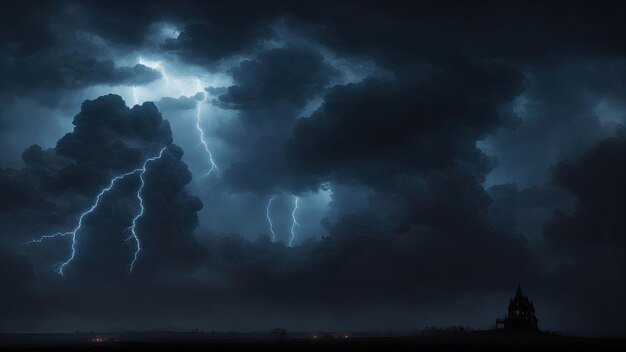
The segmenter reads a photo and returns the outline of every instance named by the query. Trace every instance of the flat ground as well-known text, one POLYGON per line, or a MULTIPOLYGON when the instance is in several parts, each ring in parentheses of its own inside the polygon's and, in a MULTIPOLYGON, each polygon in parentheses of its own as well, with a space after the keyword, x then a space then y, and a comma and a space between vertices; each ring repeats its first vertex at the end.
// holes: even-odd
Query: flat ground
POLYGON ((152 333, 148 334, 47 334, 25 335, 0 335, 0 350, 29 351, 208 351, 214 352, 245 351, 375 351, 383 352, 404 351, 594 351, 624 351, 626 346, 626 338, 593 338, 573 337, 539 334, 515 334, 496 332, 472 332, 470 333, 443 333, 430 335, 383 337, 350 337, 335 338, 319 336, 313 339, 313 334, 277 340, 262 334, 237 334, 237 336, 217 336, 213 334, 152 333))

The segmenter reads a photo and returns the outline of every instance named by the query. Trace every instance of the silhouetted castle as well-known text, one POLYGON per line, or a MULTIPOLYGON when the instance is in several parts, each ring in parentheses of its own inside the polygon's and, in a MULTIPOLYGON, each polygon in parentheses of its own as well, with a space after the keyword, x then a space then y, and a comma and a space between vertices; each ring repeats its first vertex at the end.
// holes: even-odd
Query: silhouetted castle
POLYGON ((509 330, 517 330, 538 331, 538 320, 535 315, 535 310, 533 302, 523 295, 519 284, 514 298, 509 301, 508 314, 504 319, 496 319, 496 328, 502 327, 509 330))

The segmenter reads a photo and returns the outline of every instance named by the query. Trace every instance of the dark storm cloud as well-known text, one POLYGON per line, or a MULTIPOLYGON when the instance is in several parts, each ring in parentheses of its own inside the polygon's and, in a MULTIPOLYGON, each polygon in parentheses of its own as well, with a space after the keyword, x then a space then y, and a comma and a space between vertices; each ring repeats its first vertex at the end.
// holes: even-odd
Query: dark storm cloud
POLYGON ((2 23, 0 33, 2 53, 0 57, 0 73, 3 78, 0 84, 0 92, 4 96, 34 95, 38 93, 53 93, 61 89, 75 90, 95 85, 144 85, 160 78, 160 73, 143 65, 119 66, 110 58, 111 52, 106 52, 101 48, 94 50, 93 43, 81 40, 81 35, 90 29, 84 17, 76 15, 75 5, 65 2, 48 2, 44 5, 38 2, 27 1, 2 5, 2 23))
POLYGON ((3 196, 1 201, 0 199, 0 212, 8 212, 16 210, 29 205, 35 196, 26 181, 21 179, 12 177, 11 172, 2 172, 0 175, 0 187, 3 191, 3 196))
POLYGON ((0 292, 0 308, 3 312, 3 317, 0 321, 0 328, 4 331, 12 330, 16 328, 23 329, 29 324, 24 317, 35 311, 39 305, 32 305, 32 297, 30 291, 30 285, 34 282, 35 276, 31 263, 24 257, 14 253, 11 248, 5 248, 0 243, 0 284, 3 288, 0 292))
POLYGON ((257 27, 255 23, 245 25, 223 22, 216 25, 206 24, 196 24, 188 25, 183 28, 181 33, 177 38, 166 40, 162 47, 165 50, 172 51, 193 62, 209 63, 237 54, 248 52, 256 46, 257 41, 265 38, 269 38, 272 31, 267 27, 263 28, 257 27))
POLYGON ((139 45, 153 23, 167 18, 174 23, 183 24, 180 36, 166 41, 163 47, 178 53, 189 61, 210 63, 233 55, 252 52, 261 40, 271 39, 275 22, 282 19, 288 28, 305 37, 313 38, 343 54, 369 56, 392 65, 409 62, 417 57, 435 58, 452 54, 464 53, 472 56, 510 58, 522 60, 556 54, 614 55, 623 53, 620 23, 625 11, 618 1, 599 1, 590 7, 586 1, 552 2, 538 4, 521 1, 506 2, 486 1, 476 4, 459 1, 417 2, 391 6, 378 2, 351 1, 310 3, 273 1, 260 4, 243 1, 233 1, 219 6, 193 1, 183 1, 175 4, 165 1, 150 2, 150 7, 141 2, 91 2, 80 6, 88 20, 89 28, 107 38, 129 45, 139 45))
MULTIPOLYGON (((226 107, 242 111, 261 110, 278 107, 285 105, 299 107, 325 87, 334 73, 334 69, 325 62, 321 54, 311 48, 305 47, 288 47, 286 48, 274 49, 262 52, 253 60, 247 60, 231 70, 232 76, 236 84, 228 88, 226 93, 219 96, 219 102, 226 107)), ((278 116, 273 117, 277 119, 294 118, 289 116, 278 116)), ((245 114, 241 117, 254 118, 253 114, 245 114)), ((273 116, 262 116, 269 118, 273 116)))
POLYGON ((321 54, 309 47, 287 47, 261 51, 253 60, 247 60, 232 69, 234 85, 228 88, 225 93, 218 96, 217 105, 237 110, 237 121, 221 136, 239 150, 239 160, 223 173, 225 178, 235 190, 269 193, 276 191, 289 191, 303 181, 293 177, 285 162, 284 142, 289 137, 300 112, 308 101, 325 90, 336 70, 326 62, 321 54))
POLYGON ((94 165, 99 169, 118 171, 127 170, 139 164, 151 150, 151 154, 156 154, 158 146, 172 143, 172 139, 169 122, 163 120, 160 113, 153 103, 148 103, 129 109, 121 97, 114 95, 107 95, 92 101, 85 101, 81 108, 81 112, 74 117, 74 131, 67 134, 59 140, 55 149, 57 155, 73 159, 80 166, 94 165))
POLYGON ((535 4, 522 1, 507 2, 489 1, 473 4, 458 1, 422 2, 392 6, 377 2, 350 1, 309 3, 273 1, 260 4, 243 1, 234 1, 218 6, 195 1, 170 2, 166 1, 140 2, 114 1, 96 1, 87 3, 48 2, 46 8, 36 14, 32 13, 30 1, 6 7, 4 29, 14 48, 30 51, 46 48, 50 43, 46 30, 49 24, 42 14, 51 15, 58 21, 70 18, 83 30, 93 32, 111 41, 133 47, 140 46, 155 22, 168 20, 182 27, 181 36, 165 41, 164 48, 175 51, 188 60, 198 62, 210 62, 253 50, 259 40, 270 39, 274 32, 270 28, 281 18, 300 35, 311 37, 341 53, 373 56, 387 62, 403 62, 419 57, 433 57, 460 53, 481 56, 523 59, 557 53, 595 55, 614 55, 624 53, 620 32, 624 10, 617 1, 600 1, 591 6, 585 1, 572 1, 565 4, 554 2, 535 4), (66 13, 81 13, 82 22, 66 13))
POLYGON ((29 147, 22 155, 25 168, 0 170, 0 283, 11 282, 11 290, 3 290, 0 306, 11 314, 0 317, 2 330, 59 329, 129 327, 140 329, 178 326, 182 328, 251 329, 280 325, 290 328, 418 328, 423 325, 465 323, 484 328, 502 314, 512 290, 519 281, 535 301, 543 328, 623 332, 624 134, 596 144, 611 135, 599 107, 612 111, 611 127, 623 120, 623 12, 618 3, 438 2, 391 5, 378 2, 255 3, 149 2, 107 2, 26 4, 2 12, 0 69, 6 77, 0 91, 9 95, 84 88, 96 85, 143 85, 159 78, 159 73, 145 66, 117 67, 114 56, 148 50, 180 64, 193 63, 214 72, 230 59, 244 58, 231 69, 233 86, 206 89, 217 98, 212 102, 236 115, 209 133, 227 147, 230 164, 217 179, 205 180, 213 197, 207 211, 219 214, 225 198, 235 198, 242 203, 229 217, 246 223, 269 194, 314 191, 327 182, 334 192, 327 219, 322 220, 329 237, 290 248, 261 236, 254 242, 235 235, 216 237, 212 228, 196 230, 201 202, 186 191, 191 176, 157 107, 170 113, 193 109, 201 97, 166 98, 129 109, 119 97, 110 95, 86 102, 74 120, 75 130, 59 140, 55 148, 29 147), (22 245, 32 236, 68 229, 111 177, 134 168, 166 146, 163 158, 150 164, 145 176, 145 215, 137 226, 143 246, 134 275, 126 276, 133 248, 127 229, 138 207, 135 193, 141 181, 135 176, 119 183, 87 221, 79 238, 77 257, 61 281, 48 268, 68 255, 67 239, 52 240, 40 245, 22 245), (336 60, 370 60, 388 75, 331 87, 339 74, 336 60), (87 32, 107 44, 103 58, 72 40, 87 32), (177 27, 181 35, 148 42, 153 30, 163 23, 177 27), (488 191, 481 185, 495 165, 494 155, 514 177, 493 177, 488 191), (302 116, 305 106, 317 98, 323 103, 308 116, 302 116), (477 148, 477 142, 490 136, 491 148, 477 148), (543 175, 554 169, 554 184, 548 184, 543 175), (252 202, 239 197, 247 191, 257 196, 252 202), (27 323, 13 326, 16 317, 27 323))
MULTIPOLYGON (((213 266, 237 276, 242 287, 236 291, 235 300, 241 302, 260 302, 251 307, 268 307, 271 318, 289 315, 289 310, 296 310, 311 317, 312 326, 316 324, 319 316, 330 314, 334 317, 331 326, 349 325, 358 327, 379 326, 381 320, 388 326, 403 327, 417 311, 426 312, 433 306, 461 299, 458 293, 470 291, 479 296, 481 291, 506 290, 511 284, 507 282, 507 272, 490 263, 499 262, 518 278, 526 276, 517 268, 529 268, 528 258, 517 240, 491 234, 477 233, 473 236, 461 237, 463 247, 449 246, 443 233, 434 230, 384 235, 363 233, 350 236, 333 236, 317 244, 299 247, 291 251, 261 240, 254 244, 236 239, 212 240, 209 244, 219 260, 213 266), (477 266, 466 266, 467 262, 474 262, 477 266)), ((455 314, 451 311, 442 314, 455 314)))
MULTIPOLYGON (((576 199, 576 209, 568 213, 557 211, 544 227, 544 238, 551 255, 550 261, 557 262, 559 272, 554 283, 549 286, 556 292, 563 292, 565 305, 581 307, 567 314, 573 319, 580 320, 591 319, 601 321, 609 329, 621 329, 622 334, 625 323, 626 307, 622 298, 626 292, 624 259, 626 206, 624 202, 626 173, 626 142, 622 125, 617 136, 605 140, 584 153, 580 157, 559 163, 554 170, 554 177, 556 184, 572 193, 576 199), (568 287, 578 287, 574 292, 566 293, 568 287), (583 304, 590 301, 595 301, 592 307, 583 304)), ((585 325, 579 322, 579 330, 585 325)))
MULTIPOLYGON (((225 178, 241 177, 247 186, 262 189, 266 174, 271 174, 270 182, 298 182, 295 189, 316 188, 322 180, 337 183, 355 180, 370 187, 372 205, 334 222, 325 221, 331 237, 317 244, 308 244, 294 250, 297 262, 283 274, 286 253, 278 246, 260 240, 254 245, 235 239, 212 240, 207 244, 216 266, 238 277, 237 301, 258 302, 274 307, 273 316, 284 314, 288 306, 303 312, 318 310, 335 315, 338 320, 359 326, 375 325, 374 312, 381 310, 388 313, 376 317, 387 321, 408 319, 409 315, 445 300, 461 300, 460 292, 500 291, 516 284, 507 282, 506 267, 515 278, 529 279, 534 264, 523 240, 491 228, 486 212, 491 200, 474 177, 482 178, 489 168, 484 156, 474 146, 475 140, 497 127, 507 118, 500 110, 521 91, 522 74, 504 65, 480 65, 463 60, 426 65, 399 73, 394 80, 372 80, 331 88, 319 109, 310 116, 297 120, 292 141, 272 144, 270 137, 259 138, 252 149, 254 165, 248 172, 239 162, 224 173, 225 178), (292 164, 278 168, 275 160, 285 153, 292 164), (250 297, 244 292, 254 292, 262 297, 250 297), (475 264, 472 268, 462 265, 468 262, 475 264), (384 204, 394 204, 383 212, 384 204)), ((286 84, 280 83, 274 93, 259 63, 241 65, 255 70, 237 70, 235 85, 249 80, 255 89, 231 88, 219 101, 238 98, 239 117, 264 118, 262 112, 282 103, 285 95, 289 101, 301 102, 298 85, 307 82, 307 75, 296 75, 286 84)), ((309 60, 290 60, 284 49, 273 53, 285 55, 284 59, 267 61, 282 64, 270 72, 283 72, 288 62, 316 62, 309 60)), ((284 118, 293 126, 293 115, 273 115, 268 120, 254 121, 254 127, 284 118)))
MULTIPOLYGON (((0 325, 3 331, 31 330, 37 322, 42 322, 53 331, 66 324, 65 319, 72 315, 86 322, 89 318, 81 313, 85 307, 92 307, 88 316, 97 316, 100 322, 109 321, 129 309, 135 314, 141 311, 136 309, 139 297, 150 310, 156 307, 144 297, 152 296, 154 287, 162 286, 162 278, 178 272, 192 270, 204 256, 191 234, 199 222, 196 213, 202 206, 200 200, 186 193, 185 186, 192 178, 181 158, 184 152, 172 143, 169 125, 151 102, 129 109, 119 96, 109 95, 84 103, 80 112, 74 119, 75 129, 59 141, 56 149, 43 150, 36 145, 23 152, 25 168, 18 170, 5 169, 0 172, 0 190, 4 196, 0 216, 0 282, 3 288, 0 304, 4 313, 0 325), (162 147, 167 147, 160 159, 149 164, 144 176, 145 186, 142 193, 145 214, 136 225, 142 248, 132 277, 128 276, 129 265, 135 249, 133 240, 128 240, 128 225, 140 209, 135 195, 141 181, 136 175, 125 178, 100 200, 99 207, 83 221, 82 230, 77 234, 76 257, 66 269, 64 279, 59 281, 52 269, 70 255, 68 238, 52 239, 39 244, 24 244, 29 239, 40 235, 74 228, 79 215, 94 203, 95 196, 112 177, 140 166, 146 158, 155 156, 162 147), (54 328, 45 321, 56 321, 54 328), (47 286, 42 292, 40 284, 47 286)), ((165 295, 154 304, 160 305, 174 297, 165 295)))
POLYGON ((47 29, 48 21, 49 17, 58 15, 58 6, 53 2, 42 3, 34 1, 21 1, 9 4, 4 3, 0 12, 0 36, 1 42, 0 46, 4 49, 22 55, 28 55, 47 48, 52 44, 51 41, 52 37, 47 29), (32 11, 35 7, 40 11, 32 11))
MULTIPOLYGON (((173 145, 169 123, 163 119, 153 103, 146 103, 129 109, 119 96, 109 95, 83 103, 81 111, 74 119, 75 130, 60 139, 54 151, 43 151, 35 145, 24 152, 23 157, 26 167, 20 170, 3 170, 2 175, 2 192, 12 197, 3 202, 2 223, 5 235, 9 238, 20 238, 22 242, 39 235, 73 228, 79 214, 93 204, 96 194, 113 177, 141 166, 147 158, 156 156, 161 148, 168 146, 162 158, 151 163, 145 175, 144 201, 146 212, 142 222, 138 223, 138 231, 151 233, 154 238, 144 238, 146 254, 144 260, 157 263, 162 268, 174 267, 195 259, 193 240, 189 236, 197 224, 196 211, 203 207, 199 199, 187 195, 184 187, 192 178, 185 164, 180 161, 183 153, 181 149, 173 145), (19 221, 29 219, 28 226, 18 227, 19 221), (169 259, 159 257, 174 248, 178 248, 167 255, 169 259), (160 223, 166 218, 167 224, 160 223)), ((112 199, 103 199, 102 207, 90 217, 79 237, 81 241, 75 267, 88 272, 90 268, 102 274, 101 269, 123 272, 130 255, 130 247, 122 240, 128 236, 125 232, 131 218, 138 210, 135 192, 139 185, 139 178, 135 175, 119 182, 119 189, 114 189, 112 199), (105 257, 100 258, 89 248, 89 243, 99 244, 94 248, 107 249, 97 252, 105 257), (85 250, 92 255, 83 255, 81 250, 85 250)), ((68 255, 66 238, 61 240, 51 240, 53 248, 58 248, 56 255, 59 259, 68 255)))
POLYGON ((308 35, 318 37, 320 41, 341 53, 371 56, 392 66, 403 65, 417 58, 439 58, 460 53, 473 57, 523 60, 557 54, 618 55, 623 54, 623 44, 620 35, 620 18, 626 10, 615 1, 600 2, 590 6, 585 1, 534 3, 519 1, 485 1, 478 3, 470 3, 459 1, 415 2, 392 6, 378 2, 357 2, 333 4, 333 11, 328 12, 327 7, 321 4, 292 9, 295 18, 294 25, 308 35))
POLYGON ((489 187, 488 192, 493 202, 489 208, 489 216, 496 227, 507 232, 518 232, 528 237, 536 238, 541 235, 542 228, 546 221, 552 217, 554 210, 571 210, 573 201, 572 196, 567 192, 551 186, 536 186, 529 188, 521 189, 515 184, 502 184, 489 187))
POLYGON ((78 89, 100 84, 105 85, 144 85, 160 78, 161 74, 157 71, 143 65, 137 64, 131 67, 118 67, 110 60, 103 61, 95 59, 77 56, 69 56, 58 58, 51 58, 46 56, 23 59, 11 59, 0 61, 0 72, 4 78, 0 90, 6 93, 31 93, 38 91, 65 89, 78 89))
POLYGON ((554 175, 557 184, 573 193, 578 201, 576 211, 570 215, 558 214, 547 224, 546 233, 546 239, 562 249, 586 247, 597 245, 610 246, 623 249, 626 244, 625 220, 626 216, 626 205, 623 201, 626 197, 626 140, 622 126, 621 136, 606 140, 584 154, 578 159, 561 162, 556 169, 554 175))
POLYGON ((175 3, 168 1, 135 2, 119 1, 95 1, 87 3, 73 4, 87 20, 87 29, 115 42, 132 47, 141 45, 154 24, 164 21, 179 25, 181 32, 178 37, 165 39, 159 44, 162 49, 174 51, 191 61, 210 63, 248 50, 256 44, 259 39, 269 36, 272 32, 269 26, 279 14, 284 13, 279 3, 258 3, 246 1, 232 1, 228 3, 222 3, 217 6, 199 1, 188 0, 175 3))
POLYGON ((495 156, 498 161, 498 166, 490 178, 490 182, 515 182, 522 188, 547 182, 549 178, 549 170, 552 165, 567 158, 575 157, 601 140, 613 135, 615 123, 625 123, 624 105, 621 98, 626 94, 626 81, 622 79, 626 74, 626 65, 623 59, 597 58, 583 60, 575 58, 557 66, 529 65, 525 68, 526 76, 524 93, 517 101, 516 114, 519 118, 516 127, 503 129, 485 140, 486 152, 495 156))
POLYGON ((180 98, 164 97, 157 101, 156 104, 162 112, 173 112, 183 110, 189 110, 196 109, 199 102, 204 99, 203 93, 199 93, 191 97, 183 96, 178 97, 180 98))
MULTIPOLYGON (((183 187, 191 180, 191 176, 185 164, 180 161, 183 151, 174 144, 167 148, 162 158, 148 165, 148 170, 144 176, 145 185, 142 194, 145 213, 137 225, 137 233, 141 242, 141 249, 134 273, 140 279, 183 269, 191 270, 204 255, 197 246, 191 234, 198 224, 196 212, 202 208, 202 202, 197 198, 187 194, 183 187)), ((81 286, 95 277, 98 281, 105 277, 112 281, 120 281, 125 280, 134 249, 133 240, 125 241, 131 235, 127 230, 132 218, 139 210, 135 196, 140 183, 136 176, 121 185, 90 219, 82 236, 76 261, 67 270, 66 276, 75 276, 81 286)))
MULTIPOLYGON (((324 175, 334 173, 366 182, 376 182, 399 173, 443 167, 458 161, 476 161, 481 159, 481 154, 474 146, 475 141, 503 122, 504 117, 500 109, 522 91, 522 75, 515 69, 497 64, 483 65, 460 61, 454 61, 443 65, 427 66, 414 72, 399 72, 399 78, 389 81, 367 80, 360 83, 334 87, 325 97, 322 106, 308 118, 299 120, 295 128, 294 136, 286 146, 291 163, 295 169, 302 173, 324 175)), ((489 169, 484 167, 481 175, 489 169)))

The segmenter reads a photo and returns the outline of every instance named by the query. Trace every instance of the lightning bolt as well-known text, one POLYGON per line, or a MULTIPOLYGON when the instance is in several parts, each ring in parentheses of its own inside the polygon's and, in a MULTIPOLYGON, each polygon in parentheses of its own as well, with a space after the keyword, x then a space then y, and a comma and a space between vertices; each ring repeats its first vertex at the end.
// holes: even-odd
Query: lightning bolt
POLYGON ((292 224, 290 232, 291 232, 291 237, 289 241, 289 247, 292 247, 293 240, 295 239, 295 228, 300 226, 301 225, 297 222, 295 214, 298 208, 298 203, 299 197, 295 196, 294 199, 294 206, 291 216, 292 214, 292 224))
POLYGON ((39 243, 45 240, 57 237, 71 236, 71 252, 70 257, 59 265, 57 271, 60 275, 64 275, 64 268, 74 260, 76 252, 77 234, 81 229, 85 217, 92 213, 97 208, 102 197, 114 187, 117 182, 128 176, 135 174, 142 169, 136 169, 121 175, 117 176, 111 180, 107 187, 106 187, 100 191, 91 207, 80 215, 77 225, 72 231, 64 232, 48 235, 44 235, 30 241, 27 243, 39 243))
POLYGON ((134 268, 135 263, 141 250, 141 243, 139 239, 138 235, 136 231, 136 226, 139 219, 143 216, 145 211, 144 206, 143 199, 141 195, 145 185, 144 176, 147 169, 148 164, 152 162, 161 158, 166 148, 165 146, 160 152, 158 156, 151 158, 147 159, 144 163, 141 169, 139 176, 140 182, 140 186, 137 191, 136 195, 139 202, 140 210, 138 214, 132 219, 132 224, 129 228, 132 234, 125 240, 127 241, 133 239, 136 244, 136 249, 129 267, 129 274, 131 274, 134 268))
MULTIPOLYGON (((71 254, 67 259, 58 266, 57 271, 63 277, 65 267, 71 263, 76 258, 76 246, 78 234, 82 227, 85 218, 96 210, 103 196, 107 193, 112 190, 115 185, 121 180, 129 176, 139 173, 141 178, 146 169, 147 163, 150 161, 155 160, 155 158, 150 158, 144 163, 143 167, 128 172, 113 178, 106 187, 99 192, 94 202, 89 209, 82 213, 79 218, 76 226, 72 231, 60 232, 53 234, 43 235, 38 238, 30 240, 28 243, 40 243, 48 239, 59 237, 71 236, 71 254)), ((158 157, 159 159, 166 148, 163 148, 158 157)), ((141 209, 142 207, 141 213, 143 213, 143 203, 141 209)), ((133 228, 133 234, 135 234, 134 227, 133 228)), ((136 221, 133 221, 133 227, 136 221)), ((143 186, 143 178, 142 181, 142 188, 143 186)))
POLYGON ((206 102, 207 94, 203 93, 205 97, 197 103, 196 108, 197 111, 196 116, 196 128, 200 135, 200 140, 204 147, 206 153, 207 153, 211 167, 210 170, 203 176, 209 176, 214 171, 219 172, 219 168, 214 161, 212 154, 205 139, 204 134, 204 130, 200 127, 201 117, 201 105, 206 102))
MULTIPOLYGON (((199 79, 195 79, 195 84, 193 85, 203 93, 203 99, 196 104, 196 128, 200 135, 200 140, 208 157, 209 162, 211 166, 209 170, 204 176, 208 176, 215 172, 219 173, 219 168, 216 163, 209 148, 208 143, 205 138, 205 132, 201 126, 201 120, 202 104, 206 103, 208 96, 206 93, 202 92, 202 84, 199 79)), ((138 63, 159 71, 164 79, 166 86, 170 87, 170 78, 166 71, 162 61, 155 61, 147 60, 141 57, 138 57, 138 63)), ((133 88, 133 93, 137 105, 137 89, 133 88)), ((172 78, 174 86, 176 83, 176 77, 172 78)))
POLYGON ((134 105, 138 105, 138 103, 137 88, 134 86, 133 85, 132 91, 133 93, 134 105))
POLYGON ((266 209, 266 217, 268 221, 270 230, 272 235, 272 242, 275 242, 276 240, 276 236, 275 232, 273 228, 273 224, 270 217, 270 210, 271 204, 275 197, 275 195, 273 195, 269 200, 266 209))

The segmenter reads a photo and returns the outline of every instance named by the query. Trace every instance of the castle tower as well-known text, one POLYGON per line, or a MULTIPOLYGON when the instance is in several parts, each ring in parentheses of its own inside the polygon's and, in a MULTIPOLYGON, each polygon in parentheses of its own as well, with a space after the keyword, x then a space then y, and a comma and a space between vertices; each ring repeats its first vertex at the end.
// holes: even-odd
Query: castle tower
POLYGON ((515 296, 509 303, 507 316, 503 319, 496 319, 496 326, 502 325, 506 330, 515 330, 538 331, 538 320, 535 315, 535 310, 533 302, 523 295, 521 288, 518 283, 518 285, 515 296))

